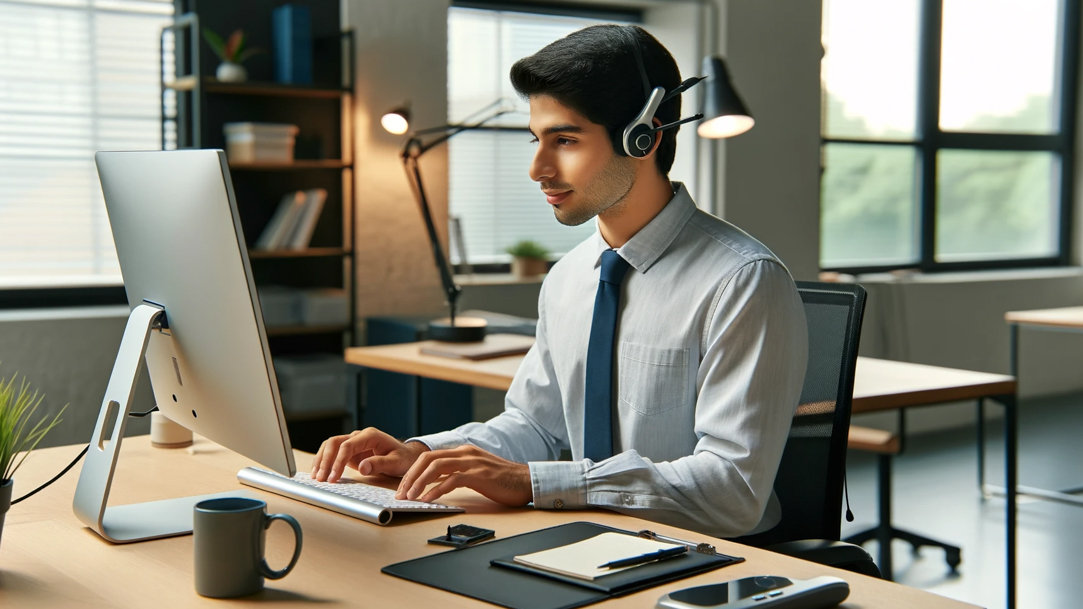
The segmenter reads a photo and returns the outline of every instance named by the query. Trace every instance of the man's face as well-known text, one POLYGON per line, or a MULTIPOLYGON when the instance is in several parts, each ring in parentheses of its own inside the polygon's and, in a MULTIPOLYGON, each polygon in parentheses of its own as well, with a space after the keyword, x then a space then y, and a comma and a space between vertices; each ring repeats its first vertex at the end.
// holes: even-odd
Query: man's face
POLYGON ((575 226, 609 210, 616 212, 635 182, 634 160, 616 155, 604 126, 591 121, 547 95, 535 95, 530 97, 530 115, 529 128, 537 144, 537 149, 529 171, 530 178, 539 183, 558 221, 566 225, 575 226))

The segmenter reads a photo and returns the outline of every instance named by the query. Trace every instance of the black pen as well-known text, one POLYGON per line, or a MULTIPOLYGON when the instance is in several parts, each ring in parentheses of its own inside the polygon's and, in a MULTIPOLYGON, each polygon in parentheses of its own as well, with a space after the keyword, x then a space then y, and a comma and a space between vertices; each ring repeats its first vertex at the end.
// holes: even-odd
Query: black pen
POLYGON ((683 545, 664 549, 632 557, 620 559, 608 562, 599 566, 598 568, 616 568, 636 565, 678 556, 688 551, 688 547, 683 545))

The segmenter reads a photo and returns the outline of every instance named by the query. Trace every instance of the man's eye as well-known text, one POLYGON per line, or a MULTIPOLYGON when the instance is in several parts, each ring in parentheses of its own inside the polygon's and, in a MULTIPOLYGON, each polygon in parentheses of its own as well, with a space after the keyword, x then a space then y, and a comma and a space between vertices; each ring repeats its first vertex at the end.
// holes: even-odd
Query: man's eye
POLYGON ((574 140, 567 138, 557 138, 557 141, 556 139, 558 145, 566 145, 573 144, 574 140))

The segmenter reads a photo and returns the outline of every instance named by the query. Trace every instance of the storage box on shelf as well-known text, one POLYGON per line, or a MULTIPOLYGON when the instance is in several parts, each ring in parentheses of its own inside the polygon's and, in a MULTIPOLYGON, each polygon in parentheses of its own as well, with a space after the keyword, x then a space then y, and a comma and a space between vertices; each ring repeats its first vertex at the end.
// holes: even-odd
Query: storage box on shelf
POLYGON ((292 163, 294 159, 295 138, 299 130, 297 125, 270 123, 235 122, 224 124, 223 128, 226 140, 226 153, 231 163, 248 163, 263 162, 292 163))
POLYGON ((301 354, 299 355, 286 355, 275 358, 274 365, 284 409, 287 417, 300 418, 309 418, 325 416, 347 416, 346 365, 342 357, 328 354, 301 354))

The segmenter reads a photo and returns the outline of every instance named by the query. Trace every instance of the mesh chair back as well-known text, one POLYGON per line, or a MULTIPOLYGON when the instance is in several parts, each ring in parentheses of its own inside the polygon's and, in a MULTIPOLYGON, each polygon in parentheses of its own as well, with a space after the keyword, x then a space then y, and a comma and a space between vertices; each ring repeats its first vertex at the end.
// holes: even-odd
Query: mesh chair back
POLYGON ((840 540, 845 461, 857 353, 866 292, 860 285, 810 282, 796 282, 804 305, 808 329, 808 362, 800 403, 793 421, 776 478, 775 491, 781 504, 782 516, 779 525, 764 533, 739 539, 743 543, 759 546, 800 539, 840 540))

